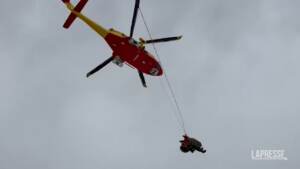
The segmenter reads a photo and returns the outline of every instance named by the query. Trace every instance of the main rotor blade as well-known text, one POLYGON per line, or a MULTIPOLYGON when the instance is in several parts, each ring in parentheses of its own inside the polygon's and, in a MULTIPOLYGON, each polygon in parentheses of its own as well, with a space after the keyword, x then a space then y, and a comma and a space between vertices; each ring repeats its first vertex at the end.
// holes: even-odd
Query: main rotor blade
POLYGON ((139 75, 140 78, 143 86, 144 87, 146 88, 147 87, 144 75, 143 74, 141 71, 138 71, 139 75))
POLYGON ((140 1, 141 0, 136 0, 135 3, 134 11, 131 25, 130 34, 130 38, 132 38, 135 26, 137 15, 139 7, 140 1))
POLYGON ((88 77, 95 73, 104 67, 114 59, 113 55, 112 57, 109 58, 95 68, 89 72, 88 72, 86 76, 88 77))
POLYGON ((183 37, 181 36, 178 36, 174 37, 170 37, 157 39, 147 40, 144 42, 145 44, 154 43, 166 42, 170 41, 179 40, 183 37))

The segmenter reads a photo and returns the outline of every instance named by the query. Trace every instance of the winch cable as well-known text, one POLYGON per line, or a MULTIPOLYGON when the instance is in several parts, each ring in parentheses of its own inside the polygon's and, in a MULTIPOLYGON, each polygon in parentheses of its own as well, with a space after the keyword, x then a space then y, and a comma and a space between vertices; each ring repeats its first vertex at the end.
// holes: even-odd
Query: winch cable
MULTIPOLYGON (((164 70, 164 77, 166 81, 167 85, 176 109, 174 112, 174 114, 176 117, 185 135, 186 134, 187 134, 185 126, 184 119, 182 113, 182 111, 180 107, 174 91, 171 85, 170 81, 166 72, 166 70, 164 70), (179 117, 179 119, 177 115, 178 113, 179 117), (176 115, 176 111, 177 111, 177 113, 176 115)), ((148 35, 151 41, 153 39, 149 27, 143 14, 141 8, 139 8, 140 13, 144 24, 146 28, 148 35)), ((155 43, 152 43, 152 46, 159 61, 162 66, 162 64, 161 59, 158 53, 158 51, 155 45, 155 43)))

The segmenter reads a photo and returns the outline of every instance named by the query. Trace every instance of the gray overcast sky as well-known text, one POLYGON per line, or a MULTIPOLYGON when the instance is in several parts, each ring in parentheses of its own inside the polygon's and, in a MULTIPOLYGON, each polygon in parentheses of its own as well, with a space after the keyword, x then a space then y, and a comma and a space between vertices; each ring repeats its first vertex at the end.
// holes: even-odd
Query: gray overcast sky
MULTIPOLYGON (((141 0, 141 6, 154 37, 184 35, 181 41, 157 45, 164 67, 168 74, 181 106, 188 132, 193 136, 200 139, 208 150, 206 154, 182 154, 179 150, 179 140, 182 134, 172 111, 172 106, 161 85, 160 78, 147 76, 148 89, 142 88, 136 71, 126 66, 121 69, 115 65, 111 64, 90 79, 85 78, 86 73, 112 54, 108 45, 91 30, 78 19, 69 30, 62 29, 62 25, 69 13, 60 1, 33 0, 21 1, 1 0, 0 13, 0 80, 0 169, 126 169, 183 169, 207 168, 222 169, 246 168, 277 169, 284 168, 295 169, 299 168, 300 134, 299 116, 300 82, 299 76, 300 70, 300 28, 299 15, 300 1, 292 0, 162 0, 141 0), (252 161, 250 151, 257 149, 284 149, 289 161, 252 161)), ((107 28, 113 27, 128 34, 135 0, 90 0, 83 13, 107 28)), ((148 37, 140 17, 137 22, 135 37, 148 37)), ((148 50, 153 52, 149 45, 148 50)))

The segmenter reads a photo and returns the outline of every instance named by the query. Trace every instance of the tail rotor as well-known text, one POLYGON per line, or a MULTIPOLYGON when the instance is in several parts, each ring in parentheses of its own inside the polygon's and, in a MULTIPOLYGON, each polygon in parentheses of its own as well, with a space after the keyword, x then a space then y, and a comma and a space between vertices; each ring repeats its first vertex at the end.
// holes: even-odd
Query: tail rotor
MULTIPOLYGON (((68 29, 70 27, 77 17, 72 11, 74 11, 80 13, 88 1, 89 0, 80 0, 78 4, 72 9, 71 13, 68 17, 63 26, 64 28, 68 29)), ((62 0, 66 5, 70 5, 71 6, 70 0, 62 0)))

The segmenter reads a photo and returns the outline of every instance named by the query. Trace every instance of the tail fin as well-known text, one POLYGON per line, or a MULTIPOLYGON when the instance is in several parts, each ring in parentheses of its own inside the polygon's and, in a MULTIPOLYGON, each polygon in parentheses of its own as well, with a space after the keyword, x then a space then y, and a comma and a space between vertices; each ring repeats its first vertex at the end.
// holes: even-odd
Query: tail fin
MULTIPOLYGON (((75 14, 71 12, 71 13, 68 17, 63 26, 64 28, 68 29, 77 17, 76 14, 75 14)), ((84 7, 88 1, 89 0, 80 0, 78 4, 74 7, 76 8, 73 8, 73 11, 78 12, 80 13, 81 11, 84 7)), ((70 0, 61 0, 66 4, 70 4, 70 0)))

